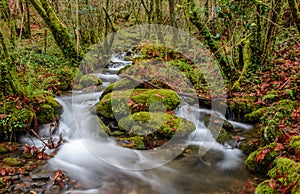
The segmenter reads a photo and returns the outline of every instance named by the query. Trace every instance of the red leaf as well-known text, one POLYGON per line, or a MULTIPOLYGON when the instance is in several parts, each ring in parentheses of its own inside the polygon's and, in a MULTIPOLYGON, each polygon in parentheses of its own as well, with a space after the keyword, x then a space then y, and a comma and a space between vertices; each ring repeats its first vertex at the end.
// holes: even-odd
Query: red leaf
POLYGON ((269 186, 274 190, 276 189, 276 180, 272 178, 271 178, 269 182, 269 186))
POLYGON ((262 149, 257 155, 254 160, 254 162, 258 163, 259 162, 263 161, 263 160, 267 154, 272 150, 269 149, 262 149))
POLYGON ((4 168, 2 168, 0 172, 2 176, 5 176, 6 174, 6 169, 4 168))

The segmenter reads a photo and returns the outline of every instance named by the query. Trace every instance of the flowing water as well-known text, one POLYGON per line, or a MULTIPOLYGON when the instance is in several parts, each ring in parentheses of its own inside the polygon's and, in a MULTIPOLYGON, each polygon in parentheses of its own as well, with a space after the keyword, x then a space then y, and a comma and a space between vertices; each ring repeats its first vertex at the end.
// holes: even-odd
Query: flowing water
MULTIPOLYGON (((196 129, 186 141, 184 146, 191 145, 188 149, 177 157, 169 160, 163 160, 157 154, 153 154, 156 150, 148 152, 133 150, 122 147, 104 133, 99 128, 99 124, 96 115, 91 112, 91 108, 98 100, 102 92, 92 92, 86 93, 78 91, 73 91, 72 95, 68 95, 57 98, 57 100, 63 107, 63 112, 60 118, 59 127, 52 137, 58 137, 58 134, 62 133, 64 141, 54 158, 50 159, 45 167, 50 171, 61 169, 66 172, 68 176, 81 182, 83 186, 80 193, 196 193, 239 193, 243 185, 247 182, 249 175, 243 164, 243 155, 241 151, 228 145, 222 145, 216 142, 204 122, 205 115, 217 114, 220 119, 226 119, 221 115, 206 109, 202 109, 190 106, 184 103, 181 104, 176 113, 179 116, 187 118, 196 125, 196 129)), ((111 59, 114 61, 106 73, 95 74, 105 81, 103 83, 104 87, 120 78, 114 73, 127 63, 117 58, 111 59)), ((249 130, 251 126, 236 122, 230 121, 234 126, 243 130, 249 130)), ((46 127, 40 131, 40 136, 45 136, 49 135, 49 128, 46 127)), ((79 193, 79 190, 70 189, 65 193, 79 193)), ((23 142, 31 143, 26 137, 23 142)), ((38 145, 39 141, 34 141, 38 145)), ((174 151, 170 148, 169 152, 174 151)))

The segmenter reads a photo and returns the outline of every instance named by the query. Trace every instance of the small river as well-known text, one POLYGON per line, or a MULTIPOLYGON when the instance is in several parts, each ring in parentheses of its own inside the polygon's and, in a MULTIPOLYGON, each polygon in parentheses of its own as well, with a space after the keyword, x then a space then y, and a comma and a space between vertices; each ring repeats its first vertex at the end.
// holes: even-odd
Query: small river
MULTIPOLYGON (((189 147, 176 157, 170 160, 162 162, 157 155, 149 157, 155 150, 146 153, 142 151, 134 150, 122 147, 109 137, 100 129, 97 116, 91 112, 91 108, 98 102, 103 90, 90 92, 74 91, 68 95, 58 97, 57 100, 63 107, 63 112, 60 118, 59 127, 52 136, 57 138, 61 132, 65 141, 60 147, 56 155, 48 161, 44 168, 50 171, 61 169, 72 179, 79 181, 82 186, 80 187, 67 189, 65 193, 126 193, 130 194, 145 193, 172 193, 176 194, 187 193, 240 193, 244 184, 251 178, 243 163, 244 155, 240 150, 229 145, 220 145, 212 136, 204 121, 206 116, 213 114, 222 119, 226 119, 221 115, 212 111, 191 106, 182 102, 176 111, 176 115, 186 118, 195 124, 196 129, 187 139, 184 145, 189 147)), ((128 63, 119 58, 112 57, 111 61, 118 61, 121 63, 113 63, 106 71, 96 75, 103 80, 103 89, 109 84, 121 79, 115 74, 118 70, 128 63)), ((231 121, 234 127, 244 130, 250 130, 252 126, 231 121)), ((49 127, 40 130, 40 135, 45 136, 49 135, 49 127)), ((23 141, 32 144, 31 140, 25 138, 23 141)), ((37 147, 40 143, 39 140, 34 140, 37 147)))

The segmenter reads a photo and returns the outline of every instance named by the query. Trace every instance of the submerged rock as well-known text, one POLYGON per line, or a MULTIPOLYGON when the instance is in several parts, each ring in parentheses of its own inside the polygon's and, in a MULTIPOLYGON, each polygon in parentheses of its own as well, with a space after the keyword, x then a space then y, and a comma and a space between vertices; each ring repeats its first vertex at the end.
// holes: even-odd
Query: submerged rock
POLYGON ((96 113, 105 117, 113 119, 116 116, 124 116, 130 113, 138 112, 143 111, 160 111, 173 110, 179 105, 180 101, 179 97, 174 91, 165 89, 137 89, 133 90, 128 90, 116 91, 106 94, 96 106, 96 113))

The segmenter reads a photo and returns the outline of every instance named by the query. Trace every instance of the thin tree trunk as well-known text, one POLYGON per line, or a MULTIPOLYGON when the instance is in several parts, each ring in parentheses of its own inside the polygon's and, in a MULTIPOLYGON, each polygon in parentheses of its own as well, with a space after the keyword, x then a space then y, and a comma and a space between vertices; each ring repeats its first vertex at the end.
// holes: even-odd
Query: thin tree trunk
POLYGON ((194 0, 188 0, 190 8, 189 15, 189 19, 192 24, 196 27, 201 35, 204 39, 205 40, 205 44, 209 47, 210 51, 212 52, 219 63, 221 69, 223 74, 227 80, 232 80, 234 77, 234 70, 232 66, 226 62, 225 58, 222 55, 219 50, 219 46, 215 43, 215 41, 208 28, 202 22, 194 8, 195 6, 194 0))
POLYGON ((298 7, 299 2, 296 1, 298 0, 288 0, 289 5, 292 15, 294 22, 297 27, 299 33, 300 35, 300 13, 298 7))

